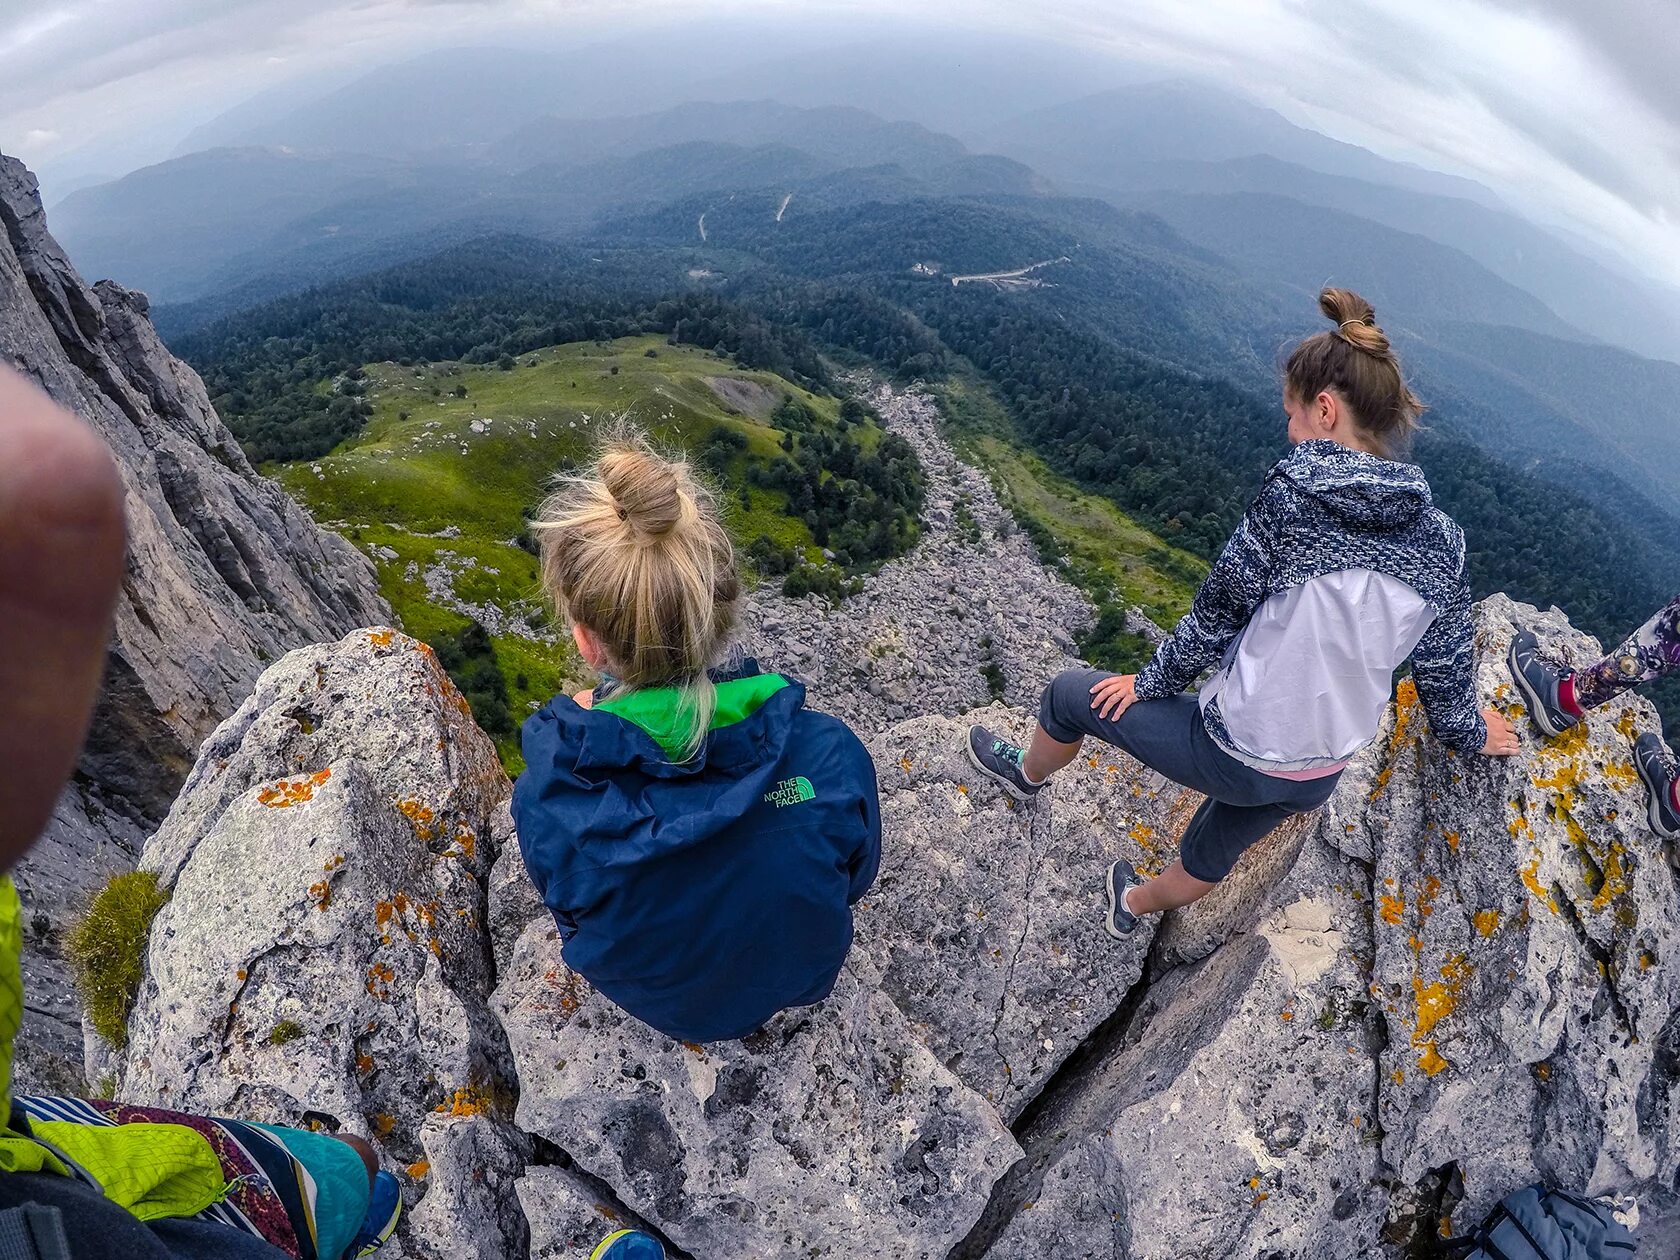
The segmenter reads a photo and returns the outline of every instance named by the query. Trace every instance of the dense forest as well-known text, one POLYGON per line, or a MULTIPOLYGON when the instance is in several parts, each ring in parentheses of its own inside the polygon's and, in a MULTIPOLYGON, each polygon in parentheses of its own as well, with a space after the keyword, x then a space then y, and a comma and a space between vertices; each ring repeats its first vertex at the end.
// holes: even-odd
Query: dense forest
MULTIPOLYGON (((726 243, 703 257, 721 278, 697 285, 688 275, 701 256, 670 228, 686 213, 650 217, 639 247, 620 232, 591 252, 500 238, 270 304, 211 326, 177 346, 204 374, 220 409, 257 459, 299 458, 329 449, 362 423, 357 399, 326 384, 368 361, 460 359, 481 362, 559 342, 657 332, 822 389, 830 382, 823 355, 869 364, 902 380, 934 380, 958 368, 976 371, 1008 409, 1016 439, 1080 485, 1104 495, 1169 540, 1205 557, 1215 555, 1286 440, 1267 346, 1278 346, 1278 312, 1243 287, 1216 288, 1213 266, 1157 259, 1146 222, 1120 215, 1037 225, 1010 208, 950 201, 852 207, 802 220, 796 234, 774 235, 760 221, 712 228, 726 243), (1081 263, 1042 287, 1009 292, 910 273, 914 261, 1027 259, 1059 249, 1077 251, 1081 263)), ((1416 449, 1441 506, 1466 528, 1473 589, 1566 608, 1577 623, 1608 641, 1618 639, 1680 588, 1680 561, 1671 545, 1678 526, 1623 487, 1599 485, 1594 500, 1487 455, 1462 433, 1477 417, 1470 405, 1449 397, 1416 449), (1622 512, 1601 499, 1642 505, 1622 512)), ((919 483, 875 513, 852 509, 834 461, 853 458, 836 435, 805 436, 764 476, 789 493, 819 539, 852 570, 902 548, 919 504, 919 483)), ((772 571, 785 559, 762 549, 757 562, 772 571)))

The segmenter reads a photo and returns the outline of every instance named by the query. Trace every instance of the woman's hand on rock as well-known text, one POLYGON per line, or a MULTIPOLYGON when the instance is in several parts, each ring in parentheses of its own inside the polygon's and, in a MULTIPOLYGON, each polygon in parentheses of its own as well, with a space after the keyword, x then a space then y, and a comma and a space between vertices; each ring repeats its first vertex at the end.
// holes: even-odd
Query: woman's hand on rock
POLYGON ((1496 708, 1490 706, 1482 711, 1488 730, 1487 738, 1480 751, 1484 756, 1513 756, 1521 750, 1516 730, 1508 718, 1496 708))

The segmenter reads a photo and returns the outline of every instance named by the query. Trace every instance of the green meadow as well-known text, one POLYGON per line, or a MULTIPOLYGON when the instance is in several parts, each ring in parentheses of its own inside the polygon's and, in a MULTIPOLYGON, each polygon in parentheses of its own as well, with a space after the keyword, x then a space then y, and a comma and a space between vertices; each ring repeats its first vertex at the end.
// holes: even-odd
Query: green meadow
MULTIPOLYGON (((779 547, 799 549, 813 563, 822 559, 803 520, 788 516, 785 493, 748 483, 747 467, 780 458, 783 433, 769 422, 777 404, 791 394, 827 423, 837 418, 837 400, 808 393, 774 374, 744 370, 707 352, 649 336, 606 343, 573 343, 522 355, 508 371, 494 364, 369 365, 362 383, 375 410, 362 432, 328 456, 272 470, 319 521, 339 530, 375 559, 381 588, 405 631, 430 643, 447 643, 477 620, 487 629, 495 667, 504 683, 511 727, 492 731, 510 770, 519 770, 517 725, 556 691, 586 686, 589 677, 547 608, 525 524, 557 474, 586 463, 601 434, 626 421, 644 430, 662 447, 699 454, 725 429, 740 436, 712 458, 731 533, 743 544, 765 535, 779 547)), ((494 681, 467 691, 482 715, 481 695, 494 681)))

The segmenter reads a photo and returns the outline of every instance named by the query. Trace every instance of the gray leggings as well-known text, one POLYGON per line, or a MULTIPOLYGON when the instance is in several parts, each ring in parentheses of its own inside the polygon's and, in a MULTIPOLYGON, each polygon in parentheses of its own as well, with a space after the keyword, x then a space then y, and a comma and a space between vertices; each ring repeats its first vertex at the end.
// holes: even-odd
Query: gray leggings
POLYGON ((1204 882, 1217 882, 1227 876, 1242 852, 1290 816, 1315 809, 1331 797, 1340 773, 1302 782, 1257 771, 1228 755, 1207 734, 1196 697, 1184 694, 1160 700, 1135 701, 1118 720, 1104 720, 1091 705, 1090 687, 1112 674, 1088 669, 1063 672, 1044 690, 1038 719, 1045 732, 1060 743, 1075 743, 1088 734, 1104 740, 1176 782, 1208 796, 1189 823, 1180 842, 1180 858, 1187 873, 1204 882))

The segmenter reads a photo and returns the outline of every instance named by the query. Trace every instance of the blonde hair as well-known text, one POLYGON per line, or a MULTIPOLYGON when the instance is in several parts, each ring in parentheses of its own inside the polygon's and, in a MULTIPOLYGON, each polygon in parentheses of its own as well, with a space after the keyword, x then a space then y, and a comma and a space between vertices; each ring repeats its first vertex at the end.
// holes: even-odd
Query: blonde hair
POLYGON ((1351 410, 1356 426, 1386 458, 1402 458, 1407 452, 1425 406, 1410 389, 1386 334, 1376 325, 1374 309, 1366 299, 1349 289, 1325 288, 1319 295, 1320 311, 1338 327, 1303 338, 1289 357, 1284 370, 1287 386, 1299 402, 1308 402, 1326 389, 1336 389, 1351 410))
POLYGON ((628 690, 673 686, 680 691, 678 714, 687 727, 683 744, 685 760, 699 752, 715 711, 716 695, 708 670, 719 661, 734 629, 741 585, 734 549, 719 520, 716 499, 684 460, 664 458, 639 431, 627 428, 607 437, 591 468, 563 477, 530 526, 539 544, 543 584, 561 616, 589 630, 601 643, 615 678, 628 690))

